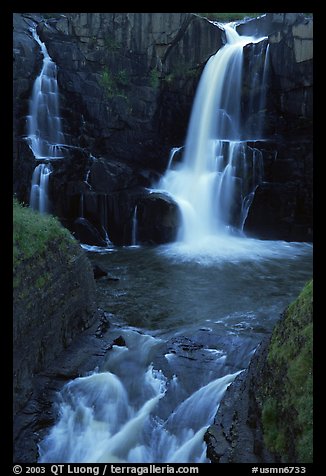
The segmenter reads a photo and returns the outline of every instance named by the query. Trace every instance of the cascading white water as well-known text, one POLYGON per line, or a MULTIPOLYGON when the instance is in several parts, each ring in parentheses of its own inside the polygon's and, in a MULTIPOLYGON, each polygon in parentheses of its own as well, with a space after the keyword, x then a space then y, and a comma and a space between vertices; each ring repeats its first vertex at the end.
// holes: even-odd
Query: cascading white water
POLYGON ((61 148, 64 144, 64 135, 62 131, 61 120, 59 109, 59 97, 57 79, 57 67, 49 55, 46 46, 40 39, 35 28, 32 32, 33 37, 40 47, 43 55, 43 63, 41 71, 34 83, 30 105, 30 113, 27 117, 28 142, 36 159, 41 160, 48 160, 62 158, 61 148))
POLYGON ((64 142, 64 135, 62 131, 60 114, 59 113, 59 97, 57 79, 57 68, 48 53, 46 46, 40 39, 35 28, 31 30, 33 37, 40 47, 43 55, 43 63, 41 71, 34 83, 30 105, 30 113, 27 117, 27 140, 35 158, 43 163, 37 165, 33 173, 31 186, 30 199, 30 206, 42 213, 49 212, 48 183, 52 168, 48 161, 63 158, 62 149, 64 142))
POLYGON ((227 42, 207 63, 201 77, 194 102, 186 140, 182 163, 168 169, 158 186, 173 196, 181 209, 183 222, 177 239, 182 242, 194 244, 208 237, 230 233, 230 229, 235 228, 242 230, 254 192, 261 179, 262 166, 257 153, 247 146, 241 125, 241 105, 243 48, 246 44, 263 40, 245 36, 239 36, 231 24, 224 25, 227 42), (241 175, 240 169, 248 171, 247 176, 241 175), (240 211, 235 219, 234 214, 237 207, 240 211), (249 174, 252 178, 248 179, 249 174))
MULTIPOLYGON (((129 462, 133 463, 174 462, 206 462, 206 449, 203 437, 208 425, 212 422, 218 405, 227 387, 239 373, 228 374, 207 383, 189 396, 185 396, 177 377, 167 378, 162 371, 155 370, 151 362, 152 356, 163 342, 151 336, 130 331, 125 334, 128 348, 114 346, 105 371, 94 373, 86 377, 78 378, 68 383, 63 389, 60 395, 60 416, 58 422, 40 445, 40 462, 129 462)), ((211 354, 207 349, 207 356, 211 354)))

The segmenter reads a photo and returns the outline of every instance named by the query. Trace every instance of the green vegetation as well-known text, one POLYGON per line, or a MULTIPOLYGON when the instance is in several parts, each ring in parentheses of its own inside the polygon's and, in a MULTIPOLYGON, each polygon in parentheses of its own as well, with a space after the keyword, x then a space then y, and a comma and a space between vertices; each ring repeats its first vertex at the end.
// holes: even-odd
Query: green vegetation
POLYGON ((130 78, 128 72, 124 69, 118 72, 116 76, 116 82, 117 86, 119 86, 126 87, 130 85, 130 78))
MULTIPOLYGON (((15 198, 13 201, 13 266, 14 274, 20 264, 28 260, 32 260, 37 257, 37 259, 43 254, 45 254, 49 246, 56 242, 59 249, 63 247, 65 243, 74 240, 69 231, 61 225, 56 217, 49 215, 43 215, 27 207, 23 207, 15 198)), ((19 284, 14 280, 14 284, 19 284)))
POLYGON ((313 330, 312 315, 313 293, 313 283, 311 280, 304 288, 297 300, 292 303, 285 312, 284 317, 275 328, 271 340, 268 356, 268 363, 270 370, 270 378, 263 391, 262 419, 266 446, 272 451, 279 454, 283 462, 310 463, 313 458, 312 436, 313 430, 313 381, 312 369, 313 361, 313 330))
POLYGON ((262 15, 262 13, 196 13, 199 15, 207 18, 211 20, 222 22, 229 22, 239 20, 241 20, 247 17, 256 17, 260 15, 262 15))
POLYGON ((150 86, 155 89, 157 89, 160 83, 160 80, 159 71, 155 68, 150 71, 150 86))
POLYGON ((109 35, 104 38, 104 45, 107 51, 108 52, 112 53, 116 53, 121 47, 121 45, 114 37, 114 36, 109 35))
POLYGON ((130 84, 130 78, 128 72, 125 70, 121 70, 114 75, 109 71, 107 67, 104 67, 100 80, 100 82, 105 92, 106 97, 109 98, 117 97, 118 96, 127 99, 127 96, 125 90, 130 84))
POLYGON ((188 65, 184 63, 179 63, 178 65, 174 66, 172 70, 164 77, 164 81, 168 82, 166 83, 171 83, 176 80, 182 78, 182 79, 195 78, 198 74, 198 69, 196 68, 189 69, 188 65))
POLYGON ((102 86, 104 89, 107 97, 111 97, 114 96, 115 84, 112 76, 107 67, 105 67, 102 73, 100 81, 102 86))

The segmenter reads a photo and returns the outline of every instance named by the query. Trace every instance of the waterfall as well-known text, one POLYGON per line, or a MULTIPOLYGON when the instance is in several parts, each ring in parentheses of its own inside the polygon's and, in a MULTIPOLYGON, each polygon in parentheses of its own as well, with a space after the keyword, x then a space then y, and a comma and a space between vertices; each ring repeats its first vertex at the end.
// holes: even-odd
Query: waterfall
POLYGON ((171 150, 169 158, 168 167, 167 165, 167 170, 169 170, 173 165, 173 160, 177 152, 178 152, 183 148, 181 147, 173 147, 171 150))
POLYGON ((48 185, 50 175, 52 171, 49 161, 63 158, 62 151, 64 144, 64 136, 62 131, 61 120, 59 113, 59 97, 57 79, 57 67, 49 55, 45 45, 40 39, 35 28, 31 30, 33 37, 40 47, 43 57, 43 63, 41 71, 34 83, 31 97, 29 114, 27 117, 27 140, 35 158, 43 163, 37 165, 33 173, 32 180, 30 198, 30 206, 34 209, 44 213, 49 211, 48 185))
POLYGON ((37 210, 41 213, 46 213, 49 209, 48 189, 48 185, 49 177, 52 171, 52 168, 50 164, 41 163, 35 168, 33 173, 32 180, 30 196, 30 206, 35 210, 37 210))
POLYGON ((136 246, 137 244, 137 204, 134 209, 133 215, 132 218, 132 231, 131 244, 132 246, 136 246))
POLYGON ((57 67, 49 55, 46 46, 40 39, 35 28, 32 32, 33 37, 40 47, 43 55, 43 63, 41 71, 34 83, 30 105, 30 113, 27 117, 27 125, 28 133, 27 137, 29 145, 36 159, 41 160, 48 160, 62 158, 61 148, 64 144, 64 137, 61 125, 61 119, 59 113, 59 97, 57 79, 57 67))
POLYGON ((241 108, 243 53, 243 47, 249 43, 259 42, 263 39, 239 35, 232 24, 225 24, 224 28, 227 42, 206 64, 199 83, 194 101, 184 149, 182 163, 168 168, 158 187, 171 195, 179 205, 182 215, 182 223, 177 240, 190 244, 194 244, 208 237, 232 234, 234 229, 242 231, 254 193, 262 177, 262 169, 261 154, 246 144, 245 129, 241 125, 241 108))

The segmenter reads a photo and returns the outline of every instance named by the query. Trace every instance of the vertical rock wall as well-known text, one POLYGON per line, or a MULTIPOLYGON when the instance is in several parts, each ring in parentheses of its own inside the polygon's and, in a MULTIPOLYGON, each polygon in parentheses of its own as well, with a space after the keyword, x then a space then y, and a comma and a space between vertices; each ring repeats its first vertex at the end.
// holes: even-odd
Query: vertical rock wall
POLYGON ((263 239, 282 239, 292 241, 312 241, 313 235, 312 213, 313 209, 313 45, 313 17, 306 18, 303 14, 287 13, 289 14, 267 14, 259 31, 268 35, 269 53, 269 69, 268 74, 264 132, 263 136, 267 141, 255 145, 262 150, 264 158, 264 180, 257 190, 245 226, 246 232, 263 239))

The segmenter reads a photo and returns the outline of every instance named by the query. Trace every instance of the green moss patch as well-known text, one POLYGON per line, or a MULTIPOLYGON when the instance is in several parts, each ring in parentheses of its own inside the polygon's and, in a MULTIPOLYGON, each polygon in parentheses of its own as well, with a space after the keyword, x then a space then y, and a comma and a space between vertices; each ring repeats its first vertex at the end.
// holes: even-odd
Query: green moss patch
POLYGON ((285 312, 283 317, 273 331, 268 354, 269 380, 264 384, 263 393, 262 418, 265 442, 267 447, 281 456, 283 462, 290 462, 305 463, 312 462, 313 456, 312 440, 313 424, 313 377, 312 373, 313 361, 313 325, 312 321, 313 309, 313 283, 311 280, 304 288, 297 300, 290 305, 285 312))
MULTIPOLYGON (((19 286, 19 278, 16 273, 20 265, 35 262, 41 263, 49 247, 55 246, 59 250, 66 248, 75 241, 70 232, 61 225, 58 219, 53 216, 38 213, 30 208, 24 207, 14 198, 13 205, 13 259, 14 287, 19 286)), ((38 276, 37 281, 38 285, 43 287, 47 280, 47 276, 38 276)))

